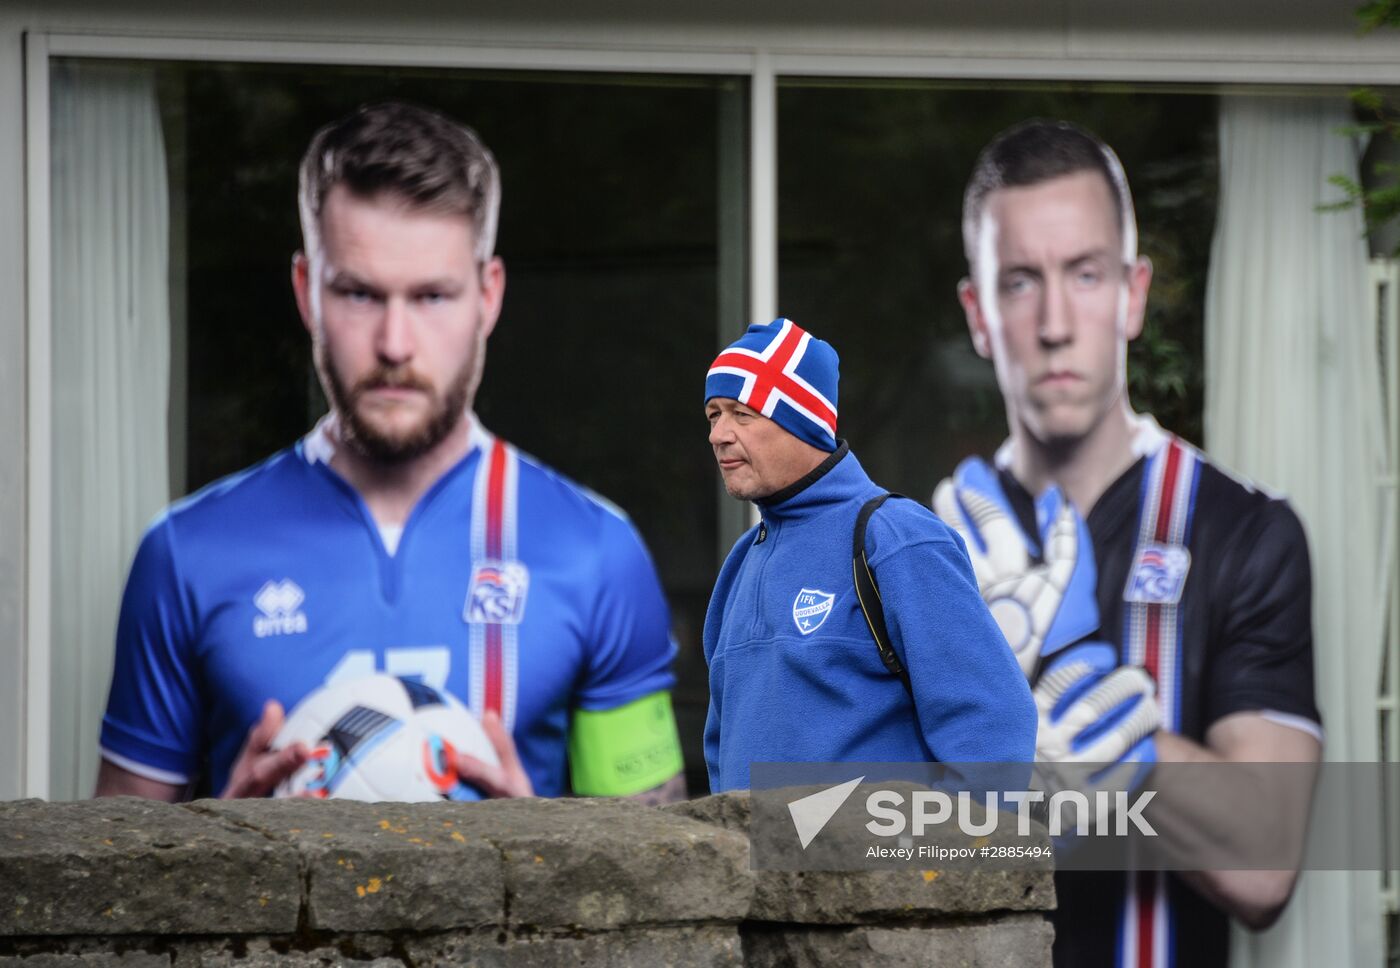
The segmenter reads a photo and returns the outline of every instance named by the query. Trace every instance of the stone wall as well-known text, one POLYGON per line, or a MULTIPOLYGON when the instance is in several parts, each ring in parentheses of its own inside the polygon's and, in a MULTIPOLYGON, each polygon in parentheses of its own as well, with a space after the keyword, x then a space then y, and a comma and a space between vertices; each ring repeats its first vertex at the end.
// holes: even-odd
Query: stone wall
POLYGON ((748 798, 726 794, 658 809, 620 801, 574 799, 419 805, 305 801, 204 801, 174 806, 126 798, 59 804, 31 800, 0 803, 0 968, 153 968, 356 965, 372 968, 449 964, 501 966, 612 965, 848 965, 879 961, 881 965, 1048 966, 1051 930, 1042 913, 1054 904, 1048 872, 965 872, 787 873, 750 870, 748 856, 748 798))

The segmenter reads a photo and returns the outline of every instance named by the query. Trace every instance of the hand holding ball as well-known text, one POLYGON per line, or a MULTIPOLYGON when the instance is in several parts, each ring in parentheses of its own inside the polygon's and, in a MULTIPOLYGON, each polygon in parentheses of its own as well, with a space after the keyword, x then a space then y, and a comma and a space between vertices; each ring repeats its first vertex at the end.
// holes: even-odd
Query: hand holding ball
POLYGON ((293 710, 271 745, 277 750, 299 741, 312 750, 310 759, 278 786, 273 796, 416 802, 481 799, 481 792, 459 780, 456 767, 457 753, 467 753, 493 766, 499 763, 494 747, 477 720, 454 696, 416 680, 381 674, 328 684, 308 694, 293 710))

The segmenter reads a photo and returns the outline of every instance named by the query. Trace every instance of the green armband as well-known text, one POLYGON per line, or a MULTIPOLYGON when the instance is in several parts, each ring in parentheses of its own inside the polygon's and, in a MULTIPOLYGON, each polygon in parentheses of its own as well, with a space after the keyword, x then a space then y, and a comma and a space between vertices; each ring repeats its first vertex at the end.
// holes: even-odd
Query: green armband
POLYGON ((659 691, 613 709, 598 711, 574 710, 568 749, 573 792, 584 796, 627 796, 657 787, 683 770, 683 760, 669 692, 659 691))

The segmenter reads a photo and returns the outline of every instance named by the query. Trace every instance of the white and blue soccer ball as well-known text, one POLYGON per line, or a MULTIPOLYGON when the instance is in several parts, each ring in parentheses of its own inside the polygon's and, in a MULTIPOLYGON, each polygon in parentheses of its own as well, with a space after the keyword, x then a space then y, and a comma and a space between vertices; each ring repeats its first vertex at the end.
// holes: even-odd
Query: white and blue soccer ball
POLYGON ((451 694, 413 679, 377 674, 330 683, 313 691, 294 707, 272 745, 279 749, 300 740, 312 751, 311 759, 275 789, 274 796, 416 802, 481 799, 480 791, 459 781, 454 766, 456 753, 465 752, 494 765, 500 761, 476 717, 451 694))

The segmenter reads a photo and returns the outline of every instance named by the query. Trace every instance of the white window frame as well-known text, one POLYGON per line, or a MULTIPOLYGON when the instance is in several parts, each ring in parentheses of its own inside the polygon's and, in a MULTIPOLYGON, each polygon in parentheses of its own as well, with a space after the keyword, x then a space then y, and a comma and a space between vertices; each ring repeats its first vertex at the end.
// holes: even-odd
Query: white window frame
MULTIPOLYGON (((1377 482, 1383 505, 1382 522, 1386 522, 1381 537, 1383 551, 1382 574, 1390 580, 1379 583, 1381 617, 1376 627, 1386 629, 1377 702, 1378 719, 1388 759, 1392 765, 1400 759, 1400 596, 1393 591, 1400 546, 1400 446, 1400 261, 1389 258, 1372 258, 1369 268, 1373 317, 1377 321, 1384 357, 1382 364, 1390 464, 1377 482)), ((1383 871, 1382 907, 1387 918, 1400 918, 1400 871, 1383 871)), ((1383 844, 1389 847, 1400 832, 1395 816, 1397 790, 1393 784, 1384 791, 1389 814, 1384 816, 1383 844)))
POLYGON ((740 30, 709 47, 675 36, 672 43, 624 47, 560 44, 549 26, 519 28, 518 35, 539 34, 538 45, 421 43, 398 40, 326 39, 283 40, 137 35, 66 30, 25 32, 25 199, 27 391, 23 642, 23 709, 0 712, 23 731, 21 796, 48 796, 51 634, 51 363, 49 139, 49 83, 51 60, 66 57, 377 66, 742 75, 750 79, 749 320, 772 319, 777 313, 777 85, 782 76, 936 79, 1218 84, 1286 85, 1294 94, 1301 85, 1400 84, 1400 58, 1383 56, 1373 48, 1345 56, 1335 37, 1322 38, 1316 51, 1231 57, 1231 52, 1198 54, 1191 36, 1151 43, 1152 54, 1138 57, 1130 48, 1145 42, 1142 36, 1107 41, 1098 52, 1091 41, 1066 42, 1058 52, 1039 48, 1018 57, 1014 40, 989 53, 984 40, 972 54, 960 49, 954 37, 933 53, 851 53, 858 41, 841 50, 796 32, 791 40, 763 29, 740 30))

